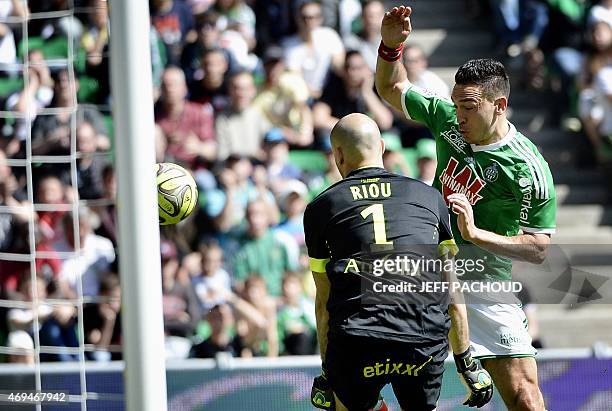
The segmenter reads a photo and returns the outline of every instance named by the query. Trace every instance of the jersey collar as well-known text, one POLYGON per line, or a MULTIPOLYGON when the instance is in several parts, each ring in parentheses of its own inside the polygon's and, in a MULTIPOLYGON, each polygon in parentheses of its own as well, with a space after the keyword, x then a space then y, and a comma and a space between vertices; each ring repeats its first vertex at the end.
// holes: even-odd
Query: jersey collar
POLYGON ((480 145, 470 144, 473 152, 488 151, 492 151, 497 149, 506 145, 515 137, 516 133, 516 129, 513 124, 508 122, 509 126, 508 133, 500 140, 494 143, 486 145, 480 145))
POLYGON ((371 169, 375 168, 377 169, 381 169, 383 168, 378 165, 373 164, 369 165, 365 165, 355 169, 348 173, 346 177, 349 177, 366 169, 371 169))

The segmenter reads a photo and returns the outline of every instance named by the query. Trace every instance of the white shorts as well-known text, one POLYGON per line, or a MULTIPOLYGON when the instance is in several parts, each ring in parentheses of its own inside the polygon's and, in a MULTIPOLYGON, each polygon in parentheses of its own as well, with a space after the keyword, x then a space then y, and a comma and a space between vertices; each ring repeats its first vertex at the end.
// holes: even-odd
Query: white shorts
POLYGON ((528 332, 527 318, 520 305, 516 304, 466 304, 468 316, 470 338, 472 343, 472 355, 477 358, 510 357, 534 357, 537 352, 532 345, 532 339, 528 332))

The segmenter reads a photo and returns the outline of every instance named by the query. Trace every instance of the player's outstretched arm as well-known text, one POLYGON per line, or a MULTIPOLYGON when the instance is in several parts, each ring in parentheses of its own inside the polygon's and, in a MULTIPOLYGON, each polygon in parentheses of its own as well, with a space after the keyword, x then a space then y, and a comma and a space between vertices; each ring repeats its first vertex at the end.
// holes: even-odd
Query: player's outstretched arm
POLYGON ((458 215, 457 224, 463 238, 472 243, 493 253, 513 258, 518 258, 535 264, 539 264, 543 262, 546 256, 546 252, 551 241, 549 234, 537 233, 528 233, 511 236, 504 236, 479 228, 475 224, 472 207, 467 198, 464 194, 450 194, 448 199, 453 211, 458 215))
POLYGON ((377 62, 375 81, 376 87, 378 92, 381 97, 399 111, 402 111, 401 98, 402 91, 408 84, 407 74, 401 62, 401 52, 404 43, 412 30, 410 18, 412 11, 410 7, 402 6, 394 7, 389 11, 385 13, 381 27, 382 42, 379 48, 379 56, 377 62))

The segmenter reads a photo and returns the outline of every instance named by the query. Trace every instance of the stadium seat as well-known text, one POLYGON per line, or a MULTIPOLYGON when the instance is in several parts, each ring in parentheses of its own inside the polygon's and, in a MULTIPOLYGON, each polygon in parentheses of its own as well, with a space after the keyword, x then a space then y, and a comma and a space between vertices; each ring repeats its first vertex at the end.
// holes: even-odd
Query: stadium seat
POLYGON ((6 98, 12 94, 22 89, 23 85, 23 80, 21 77, 13 78, 8 77, 6 78, 0 78, 0 95, 2 98, 6 98))
MULTIPOLYGON (((27 45, 29 50, 36 49, 42 49, 45 59, 66 59, 68 56, 68 42, 66 37, 60 36, 59 37, 55 37, 46 40, 41 37, 30 37, 27 45)), ((18 47, 18 56, 20 60, 23 60, 26 46, 25 40, 22 40, 18 47)))
POLYGON ((289 153, 289 162, 303 171, 307 171, 316 172, 318 171, 323 172, 327 169, 327 161, 323 152, 315 150, 291 150, 289 153))
POLYGON ((401 151, 411 171, 415 177, 418 173, 417 160, 417 156, 416 149, 412 148, 402 148, 401 151))
POLYGON ((96 96, 98 92, 99 87, 99 83, 97 79, 93 77, 84 75, 79 75, 78 78, 79 84, 79 88, 77 94, 77 100, 81 103, 89 103, 96 104, 96 96))

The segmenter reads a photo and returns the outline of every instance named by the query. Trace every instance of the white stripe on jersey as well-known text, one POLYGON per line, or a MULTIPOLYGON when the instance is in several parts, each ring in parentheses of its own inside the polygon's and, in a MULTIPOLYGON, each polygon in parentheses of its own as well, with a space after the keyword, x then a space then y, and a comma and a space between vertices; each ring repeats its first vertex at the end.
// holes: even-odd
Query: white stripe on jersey
POLYGON ((532 163, 532 161, 524 152, 521 147, 516 144, 515 141, 517 139, 512 139, 508 144, 511 148, 520 158, 524 160, 528 167, 531 173, 533 181, 535 185, 536 198, 541 199, 542 197, 542 191, 540 187, 540 181, 541 177, 539 176, 537 171, 532 163))
POLYGON ((543 191, 543 199, 549 199, 549 192, 548 181, 546 177, 546 174, 542 165, 535 153, 527 146, 525 142, 519 139, 516 139, 516 142, 523 147, 529 156, 535 163, 536 168, 540 173, 543 179, 542 183, 543 191))
POLYGON ((405 98, 406 100, 406 94, 415 86, 411 84, 408 84, 402 92, 400 102, 401 100, 401 106, 404 114, 407 119, 411 120, 411 116, 410 116, 407 108, 405 98))

